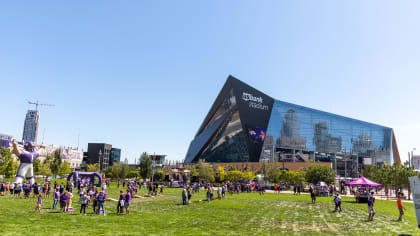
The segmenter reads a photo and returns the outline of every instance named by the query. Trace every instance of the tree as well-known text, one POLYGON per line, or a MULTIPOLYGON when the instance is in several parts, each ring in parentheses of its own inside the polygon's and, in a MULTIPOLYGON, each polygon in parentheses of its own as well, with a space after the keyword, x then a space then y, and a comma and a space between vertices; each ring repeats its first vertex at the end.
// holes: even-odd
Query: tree
POLYGON ((153 177, 152 176, 152 171, 153 173, 152 164, 152 160, 150 156, 145 152, 144 151, 141 155, 140 160, 140 176, 145 179, 153 177))
POLYGON ((251 170, 248 170, 242 173, 242 178, 246 180, 253 180, 255 177, 254 171, 253 173, 251 170))
POLYGON ((51 173, 50 165, 47 163, 42 163, 40 166, 39 174, 43 175, 44 176, 51 176, 52 172, 51 173))
POLYGON ((125 178, 129 172, 128 160, 126 159, 124 163, 122 163, 121 168, 120 178, 125 178))
POLYGON ((33 163, 33 170, 35 175, 39 175, 40 173, 40 169, 41 163, 39 159, 36 159, 33 163))
POLYGON ((223 182, 225 180, 225 176, 226 174, 225 169, 221 166, 220 165, 217 169, 218 180, 219 182, 223 182))
POLYGON ((50 165, 53 160, 53 157, 49 154, 47 154, 45 159, 44 159, 43 163, 50 165))
POLYGON ((18 166, 19 165, 17 161, 14 160, 12 154, 10 150, 4 147, 3 146, 0 150, 0 174, 6 175, 5 176, 6 178, 10 178, 14 176, 17 170, 18 166))
POLYGON ((306 180, 307 182, 315 184, 321 181, 330 184, 334 183, 336 175, 335 171, 329 167, 327 166, 322 166, 318 164, 314 164, 316 165, 311 165, 306 169, 305 174, 306 180))
POLYGON ((139 178, 140 176, 139 172, 134 170, 131 170, 131 172, 130 170, 126 176, 128 178, 139 178))
POLYGON ((96 164, 87 164, 87 171, 92 172, 98 172, 100 170, 99 165, 99 163, 94 163, 96 164))
POLYGON ((8 149, 4 147, 3 146, 0 150, 0 165, 5 164, 7 164, 7 160, 8 161, 13 158, 12 155, 11 151, 8 149))
POLYGON ((227 179, 232 183, 234 183, 241 179, 243 177, 243 173, 241 171, 237 170, 230 170, 232 171, 228 171, 226 175, 226 179, 227 179))
POLYGON ((278 174, 280 171, 277 165, 277 164, 268 165, 263 163, 264 172, 265 172, 264 176, 264 180, 274 183, 277 182, 278 174))
POLYGON ((259 173, 260 171, 260 174, 262 174, 265 180, 267 173, 268 166, 269 167, 266 161, 263 161, 262 166, 260 169, 259 173))
POLYGON ((54 157, 51 163, 50 164, 50 168, 52 172, 52 174, 57 175, 60 169, 60 167, 62 163, 62 158, 59 149, 56 149, 54 153, 54 157))
MULTIPOLYGON (((112 166, 108 166, 104 171, 105 176, 109 178, 114 178, 114 176, 112 172, 112 166)), ((115 161, 114 164, 115 166, 115 161)))
POLYGON ((122 170, 122 166, 120 162, 114 162, 112 168, 111 166, 112 177, 115 178, 122 178, 121 176, 122 170))
POLYGON ((385 176, 381 176, 381 171, 379 170, 377 165, 365 165, 363 168, 362 173, 361 171, 361 176, 363 176, 373 181, 378 182, 385 176))
POLYGON ((193 166, 191 167, 190 176, 195 177, 197 177, 199 174, 197 169, 196 166, 193 166))
POLYGON ((163 180, 165 178, 166 174, 166 173, 163 169, 161 170, 157 171, 159 172, 154 173, 153 179, 156 180, 163 180))
POLYGON ((71 171, 71 169, 69 163, 66 161, 64 161, 60 166, 58 173, 59 176, 63 177, 70 173, 71 171))
POLYGON ((206 180, 208 182, 214 182, 215 178, 214 175, 214 171, 212 167, 207 163, 204 162, 204 160, 199 160, 198 165, 198 174, 199 178, 206 180))

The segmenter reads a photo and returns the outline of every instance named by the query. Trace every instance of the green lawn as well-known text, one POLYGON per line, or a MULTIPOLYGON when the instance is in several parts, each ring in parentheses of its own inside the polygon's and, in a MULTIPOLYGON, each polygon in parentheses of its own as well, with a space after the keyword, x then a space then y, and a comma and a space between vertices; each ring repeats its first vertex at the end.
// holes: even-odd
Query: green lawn
MULTIPOLYGON (((188 206, 181 205, 181 189, 165 189, 165 195, 153 198, 134 199, 131 205, 131 215, 115 215, 117 202, 107 201, 105 204, 107 216, 91 214, 92 208, 88 209, 89 214, 85 216, 78 215, 80 204, 78 195, 73 197, 73 206, 76 212, 64 214, 52 209, 52 199, 43 199, 42 214, 35 213, 36 199, 16 199, 9 196, 0 197, 0 235, 173 235, 330 235, 397 235, 401 233, 420 235, 420 231, 417 227, 413 204, 404 203, 408 209, 404 218, 403 222, 396 222, 398 213, 395 202, 377 200, 375 206, 377 213, 373 222, 367 222, 367 204, 354 204, 352 198, 343 198, 343 213, 332 213, 334 205, 331 198, 325 198, 317 197, 317 204, 311 204, 309 195, 296 196, 285 194, 266 194, 261 196, 256 193, 245 193, 230 195, 224 200, 216 200, 210 203, 197 201, 205 198, 205 191, 192 196, 193 203, 188 206)), ((119 198, 115 183, 111 188, 108 196, 115 198, 119 198)))

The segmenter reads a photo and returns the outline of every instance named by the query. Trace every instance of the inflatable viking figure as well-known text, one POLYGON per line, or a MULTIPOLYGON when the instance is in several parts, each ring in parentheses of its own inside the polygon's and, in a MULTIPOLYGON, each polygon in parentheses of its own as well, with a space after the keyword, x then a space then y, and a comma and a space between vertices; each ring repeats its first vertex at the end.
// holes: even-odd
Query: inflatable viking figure
POLYGON ((30 141, 26 142, 24 146, 24 150, 19 150, 17 142, 14 139, 13 144, 13 153, 19 158, 20 162, 20 166, 19 166, 17 174, 15 178, 14 183, 22 183, 23 180, 26 176, 26 179, 30 181, 31 184, 34 184, 35 180, 34 178, 33 163, 35 159, 39 157, 39 152, 46 147, 42 143, 37 152, 35 149, 35 145, 34 142, 30 141))

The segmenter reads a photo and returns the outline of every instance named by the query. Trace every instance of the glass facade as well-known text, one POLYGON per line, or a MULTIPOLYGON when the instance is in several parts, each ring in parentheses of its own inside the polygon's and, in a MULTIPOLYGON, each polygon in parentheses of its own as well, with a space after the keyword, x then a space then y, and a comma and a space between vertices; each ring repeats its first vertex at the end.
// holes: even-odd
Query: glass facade
POLYGON ((28 110, 26 116, 24 126, 23 134, 22 139, 25 141, 32 141, 36 143, 37 141, 38 130, 39 124, 39 112, 34 110, 28 110))
POLYGON ((267 154, 264 150, 272 150, 273 142, 276 150, 291 150, 295 153, 301 151, 301 153, 315 152, 320 153, 347 153, 365 158, 372 158, 372 163, 393 163, 391 143, 392 129, 387 127, 377 125, 353 119, 296 105, 276 100, 274 103, 267 131, 267 137, 264 143, 261 155, 260 160, 272 160, 278 158, 273 151, 271 156, 267 154))
POLYGON ((349 118, 289 103, 276 100, 235 78, 230 76, 215 101, 194 138, 191 142, 185 158, 185 162, 195 162, 202 158, 208 162, 261 162, 290 161, 303 162, 311 160, 333 162, 333 166, 339 175, 344 176, 356 175, 361 170, 361 165, 369 163, 376 164, 400 162, 398 150, 393 132, 391 128, 349 118))
POLYGON ((242 126, 240 118, 238 109, 235 107, 231 112, 227 119, 222 126, 217 132, 214 137, 210 143, 204 151, 199 159, 202 158, 209 162, 246 162, 249 158, 245 135, 242 126))
POLYGON ((109 166, 112 166, 114 163, 119 162, 120 162, 121 156, 121 149, 115 148, 111 148, 109 158, 109 166))

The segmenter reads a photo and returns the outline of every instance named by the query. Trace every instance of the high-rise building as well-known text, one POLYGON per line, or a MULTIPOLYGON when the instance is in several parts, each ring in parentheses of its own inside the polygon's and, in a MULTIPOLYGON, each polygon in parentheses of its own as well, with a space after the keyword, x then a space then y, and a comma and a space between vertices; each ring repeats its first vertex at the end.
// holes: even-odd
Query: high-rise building
MULTIPOLYGON (((185 163, 196 162, 200 159, 210 162, 256 162, 278 160, 277 157, 283 157, 295 161, 306 161, 310 157, 316 160, 337 162, 338 156, 347 162, 354 162, 354 169, 360 169, 359 164, 368 159, 372 164, 393 163, 401 163, 395 136, 392 128, 362 121, 330 113, 273 99, 269 96, 233 77, 230 75, 209 111, 194 138, 191 142, 185 158, 185 163)), ((350 176, 346 166, 342 176, 350 176)))
POLYGON ((111 166, 116 162, 120 162, 121 158, 121 149, 115 148, 111 148, 110 153, 109 162, 109 166, 111 166))
POLYGON ((39 111, 35 110, 28 110, 26 116, 24 124, 24 127, 22 139, 25 141, 32 141, 36 143, 37 142, 37 138, 39 125, 39 111))
POLYGON ((106 169, 109 165, 110 151, 111 153, 112 146, 111 144, 101 143, 88 143, 88 153, 87 164, 94 164, 99 163, 101 171, 106 169))

